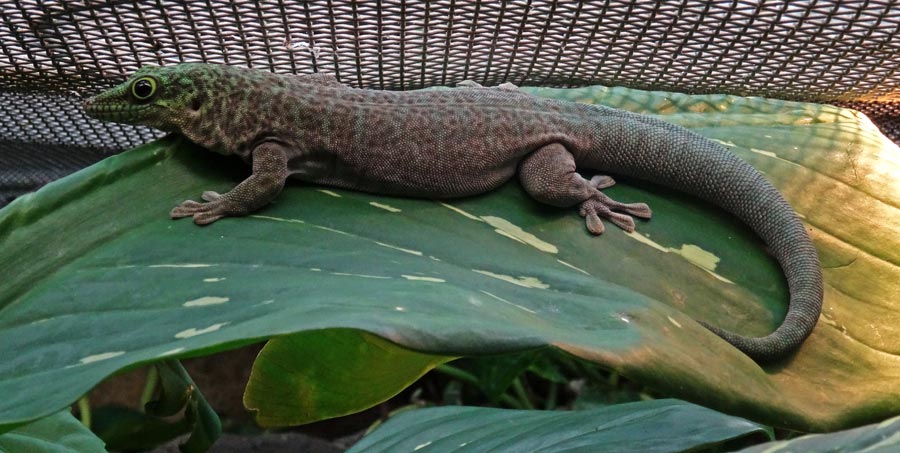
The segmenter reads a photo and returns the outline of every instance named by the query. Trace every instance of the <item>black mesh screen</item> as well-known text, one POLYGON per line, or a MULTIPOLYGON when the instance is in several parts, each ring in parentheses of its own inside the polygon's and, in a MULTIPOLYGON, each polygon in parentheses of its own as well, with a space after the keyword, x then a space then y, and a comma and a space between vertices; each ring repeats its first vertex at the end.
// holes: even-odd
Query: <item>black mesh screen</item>
POLYGON ((85 153, 87 149, 116 150, 134 146, 156 135, 155 131, 94 122, 80 112, 80 97, 115 84, 143 64, 172 64, 184 61, 217 62, 287 73, 330 72, 352 86, 387 89, 411 89, 434 85, 449 85, 468 79, 490 86, 506 81, 521 85, 575 86, 597 84, 698 93, 721 92, 850 105, 869 114, 894 141, 900 140, 900 1, 764 1, 756 0, 655 2, 635 0, 585 2, 521 1, 340 2, 236 1, 53 1, 19 0, 0 2, 0 156, 24 148, 15 144, 43 145, 44 163, 53 166, 53 153, 85 153))

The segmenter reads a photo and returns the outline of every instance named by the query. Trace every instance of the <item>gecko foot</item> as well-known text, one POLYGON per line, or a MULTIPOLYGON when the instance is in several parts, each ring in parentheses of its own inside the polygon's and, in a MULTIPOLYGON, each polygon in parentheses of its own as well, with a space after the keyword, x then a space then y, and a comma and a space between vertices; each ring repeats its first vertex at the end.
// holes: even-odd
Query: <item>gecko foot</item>
POLYGON ((186 200, 174 208, 170 212, 170 217, 175 219, 192 216, 195 224, 200 225, 206 225, 214 222, 219 219, 228 215, 228 210, 226 206, 226 202, 219 193, 212 191, 205 191, 201 197, 208 203, 201 203, 191 200, 186 200))
POLYGON ((591 178, 589 182, 592 187, 599 190, 613 186, 616 183, 612 177, 605 175, 596 175, 591 178))
MULTIPOLYGON (((605 228, 600 218, 604 218, 629 233, 634 231, 635 225, 632 216, 649 219, 653 213, 645 203, 638 203, 626 204, 615 201, 603 193, 598 192, 594 196, 580 204, 579 214, 585 218, 588 230, 593 234, 598 235, 603 233, 605 228), (613 211, 621 211, 625 214, 613 211)), ((609 178, 599 182, 604 183, 612 182, 612 178, 606 177, 594 177, 591 181, 593 186, 598 178, 609 178)))

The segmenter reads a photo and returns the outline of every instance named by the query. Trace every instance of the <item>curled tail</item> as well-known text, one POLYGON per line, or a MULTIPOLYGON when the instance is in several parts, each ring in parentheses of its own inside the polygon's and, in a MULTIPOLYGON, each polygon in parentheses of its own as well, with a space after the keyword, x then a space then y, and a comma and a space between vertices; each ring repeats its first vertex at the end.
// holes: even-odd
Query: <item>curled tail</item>
POLYGON ((758 338, 746 337, 703 323, 710 330, 727 341, 759 363, 781 359, 799 347, 812 331, 819 317, 823 298, 823 280, 817 253, 802 222, 778 190, 757 170, 722 146, 684 128, 649 117, 616 110, 602 109, 594 130, 594 150, 579 160, 587 167, 644 179, 700 197, 728 211, 744 222, 766 243, 783 270, 790 292, 789 308, 783 323, 771 334, 758 338))

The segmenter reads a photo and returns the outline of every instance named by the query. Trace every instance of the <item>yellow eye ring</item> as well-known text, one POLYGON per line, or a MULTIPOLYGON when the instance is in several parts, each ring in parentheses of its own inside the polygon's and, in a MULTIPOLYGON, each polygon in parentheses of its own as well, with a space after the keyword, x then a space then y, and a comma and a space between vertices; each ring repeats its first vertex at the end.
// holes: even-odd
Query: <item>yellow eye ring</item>
POLYGON ((157 87, 157 83, 155 79, 151 77, 142 77, 133 82, 131 88, 132 95, 139 101, 144 101, 149 99, 156 93, 157 87))

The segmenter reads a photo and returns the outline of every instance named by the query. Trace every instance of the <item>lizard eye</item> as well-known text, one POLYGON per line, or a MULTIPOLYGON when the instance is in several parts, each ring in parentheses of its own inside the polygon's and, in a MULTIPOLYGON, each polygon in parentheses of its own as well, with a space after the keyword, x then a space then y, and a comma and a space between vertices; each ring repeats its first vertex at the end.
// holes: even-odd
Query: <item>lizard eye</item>
POLYGON ((155 94, 157 87, 156 80, 150 77, 144 77, 135 81, 132 85, 131 90, 134 97, 140 101, 145 101, 151 98, 155 94))

